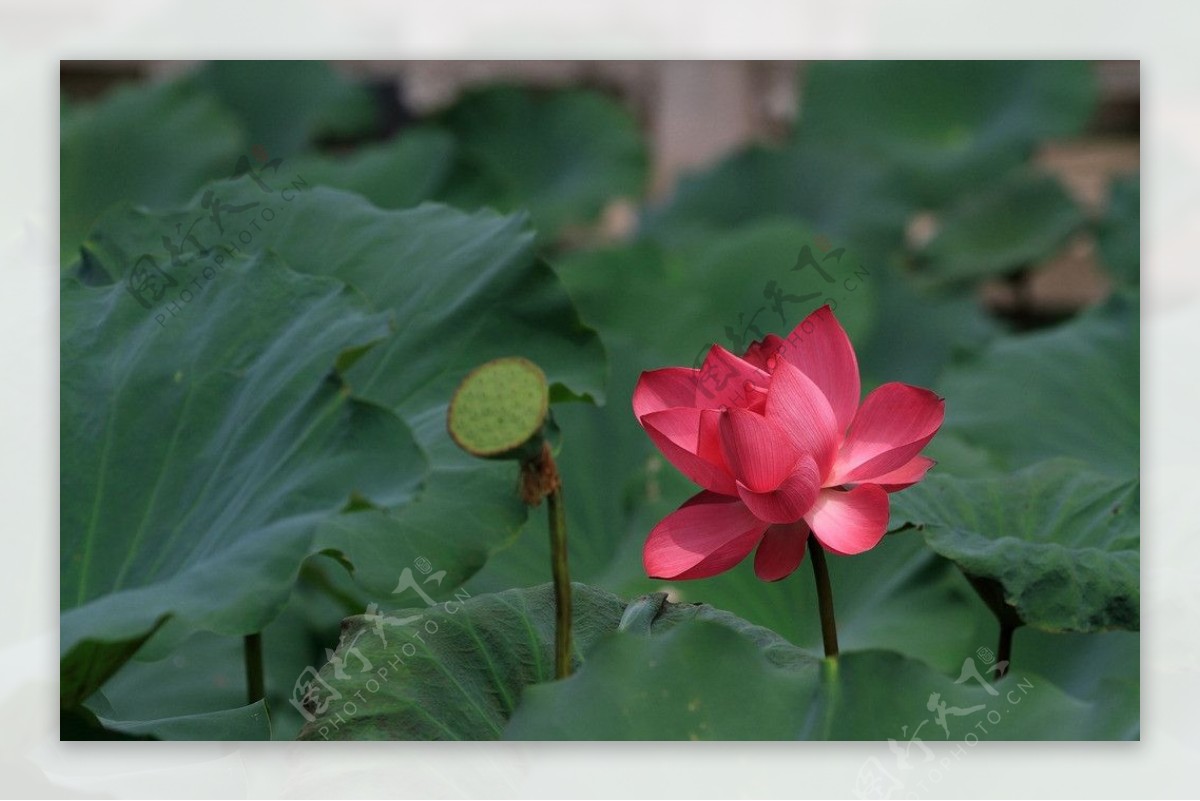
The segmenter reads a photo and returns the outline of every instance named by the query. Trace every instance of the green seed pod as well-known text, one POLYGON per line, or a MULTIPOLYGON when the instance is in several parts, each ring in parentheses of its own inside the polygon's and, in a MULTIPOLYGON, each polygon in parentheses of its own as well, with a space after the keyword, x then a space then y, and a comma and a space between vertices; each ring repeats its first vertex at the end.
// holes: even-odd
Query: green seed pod
POLYGON ((541 453, 543 445, 543 430, 549 409, 549 392, 545 375, 537 365, 522 357, 505 357, 485 363, 467 375, 454 393, 449 406, 447 421, 449 434, 458 446, 470 454, 484 458, 528 461, 541 453))

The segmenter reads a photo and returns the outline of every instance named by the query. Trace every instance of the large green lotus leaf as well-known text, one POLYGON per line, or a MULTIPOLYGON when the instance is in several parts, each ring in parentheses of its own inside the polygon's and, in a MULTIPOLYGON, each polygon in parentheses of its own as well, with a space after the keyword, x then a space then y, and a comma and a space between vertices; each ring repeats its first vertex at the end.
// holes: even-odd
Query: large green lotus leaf
MULTIPOLYGON (((356 194, 311 185, 285 161, 278 170, 260 175, 261 187, 250 177, 211 184, 183 211, 153 215, 129 208, 115 213, 92 242, 97 256, 125 276, 141 253, 162 251, 163 231, 193 230, 192 240, 183 242, 184 259, 202 247, 278 253, 298 272, 335 276, 360 290, 376 308, 394 312, 397 333, 358 361, 346 376, 356 392, 399 411, 419 433, 429 427, 444 429, 445 405, 463 375, 480 363, 499 356, 521 355, 542 366, 551 384, 552 401, 577 397, 602 399, 605 371, 604 350, 595 332, 584 326, 553 271, 533 256, 533 237, 524 215, 503 216, 489 210, 467 213, 432 203, 408 210, 383 210, 356 194), (224 209, 220 231, 204 203, 208 192, 224 209)), ((196 267, 186 264, 181 267, 189 277, 196 267)), ((439 438, 453 450, 447 436, 439 438)))
MULTIPOLYGON (((247 703, 243 638, 196 631, 172 647, 168 656, 152 661, 143 661, 141 652, 127 663, 96 693, 87 700, 86 707, 96 714, 107 729, 125 732, 155 721, 200 718, 217 723, 247 703)), ((264 662, 267 684, 287 681, 287 673, 272 681, 281 660, 272 647, 264 662)), ((238 739, 238 731, 232 727, 224 732, 213 730, 201 739, 238 739)), ((265 701, 272 713, 287 711, 286 700, 274 698, 271 692, 265 701)), ((287 671, 293 680, 307 662, 287 671)), ((282 615, 267 626, 267 632, 282 620, 282 615)), ((251 739, 270 739, 273 733, 269 727, 265 736, 251 739)))
MULTIPOLYGON (((297 275, 275 257, 231 258, 172 316, 142 307, 122 282, 93 287, 66 277, 62 290, 62 460, 61 607, 62 692, 65 706, 86 699, 168 616, 179 629, 198 628, 239 635, 261 629, 283 606, 302 560, 311 552, 316 524, 357 496, 395 507, 410 499, 425 473, 425 462, 406 424, 389 410, 353 397, 336 371, 390 332, 387 315, 370 311, 361 296, 334 278, 297 275)), ((92 253, 86 274, 92 281, 121 272, 119 267, 92 253)))
MULTIPOLYGON (((315 718, 300 735, 308 739, 496 739, 527 688, 553 679, 554 606, 552 587, 548 585, 471 597, 466 593, 431 608, 381 612, 387 617, 359 616, 346 620, 337 652, 321 671, 309 709, 315 718)), ((573 587, 573 642, 576 667, 584 662, 597 639, 618 629, 643 634, 663 632, 691 620, 710 621, 736 632, 773 662, 799 672, 816 673, 820 660, 789 645, 777 635, 710 606, 666 603, 662 594, 640 598, 629 605, 605 591, 577 583, 573 587)))
POLYGON ((198 713, 143 720, 125 720, 114 716, 114 712, 104 704, 103 696, 95 696, 92 704, 97 711, 79 707, 64 713, 64 717, 69 715, 80 724, 59 733, 62 740, 125 739, 153 739, 177 741, 202 741, 225 740, 250 741, 271 739, 272 725, 266 702, 262 700, 247 705, 198 713))
POLYGON ((643 194, 647 178, 647 157, 643 140, 633 117, 617 103, 595 92, 578 90, 542 91, 503 86, 470 91, 437 118, 437 124, 450 131, 461 148, 455 171, 439 198, 458 206, 487 205, 504 210, 528 209, 540 234, 552 237, 566 225, 592 222, 609 202, 620 197, 637 198, 643 194))
MULTIPOLYGON (((431 598, 447 598, 487 563, 490 556, 512 544, 529 513, 517 495, 517 468, 513 463, 487 464, 472 463, 456 464, 448 461, 457 454, 445 453, 435 461, 421 497, 403 508, 389 511, 366 509, 325 521, 318 532, 317 543, 323 549, 337 554, 351 571, 358 586, 374 599, 387 599, 398 586, 404 569, 423 559, 435 573, 443 574, 438 582, 422 587, 431 598)), ((432 438, 443 436, 441 428, 427 433, 432 438)))
POLYGON ((319 190, 295 200, 299 205, 268 242, 310 271, 332 271, 361 289, 379 305, 393 310, 401 324, 395 336, 365 357, 347 374, 356 391, 398 410, 413 429, 433 468, 421 497, 407 508, 386 514, 369 512, 331 520, 322 528, 321 545, 345 553, 363 587, 378 595, 396 588, 399 568, 423 557, 448 574, 442 584, 428 589, 434 598, 457 587, 486 561, 490 553, 512 542, 527 514, 516 493, 516 469, 509 463, 487 463, 471 457, 455 446, 446 433, 446 406, 458 382, 474 367, 494 357, 521 355, 541 365, 551 383, 551 400, 602 398, 606 371, 604 349, 597 335, 583 323, 551 268, 531 256, 532 238, 523 217, 502 217, 488 211, 469 214, 430 204, 404 212, 383 212, 351 196, 319 190))
POLYGON ((660 591, 637 597, 626 606, 617 631, 635 634, 660 635, 679 625, 698 620, 714 622, 728 628, 754 644, 772 664, 788 667, 798 672, 816 675, 823 660, 812 652, 797 648, 772 630, 756 625, 706 603, 681 603, 668 600, 668 594, 660 591))
MULTIPOLYGON (((214 226, 196 230, 196 246, 232 248, 242 241, 235 231, 252 231, 250 248, 274 249, 308 272, 333 273, 361 288, 378 306, 392 309, 400 325, 387 344, 361 358, 346 373, 356 393, 397 408, 410 423, 435 467, 423 496, 408 509, 368 509, 322 526, 313 547, 355 556, 366 587, 380 594, 395 589, 402 567, 423 556, 459 580, 480 564, 489 551, 509 541, 525 515, 515 496, 516 477, 511 465, 482 463, 458 452, 444 432, 445 405, 460 377, 487 357, 516 353, 535 359, 546 369, 559 399, 574 395, 599 396, 603 381, 603 350, 596 336, 582 325, 550 269, 531 257, 532 238, 520 218, 506 218, 487 212, 471 215, 431 205, 405 213, 380 211, 356 196, 324 190, 303 191, 303 178, 293 175, 289 182, 272 183, 276 192, 268 196, 249 178, 210 187, 221 203, 236 209, 254 204, 256 228, 230 214, 225 221, 226 239, 214 226), (263 209, 274 211, 269 222, 263 209)), ((79 271, 93 281, 127 278, 140 253, 155 252, 161 235, 209 219, 194 206, 192 211, 158 215, 132 210, 116 212, 94 234, 79 271)), ((182 286, 203 275, 196 254, 184 253, 173 271, 182 286)), ((159 313, 169 326, 184 322, 165 309, 159 313)))
POLYGON ((215 61, 207 63, 196 73, 183 79, 209 90, 236 117, 246 133, 250 145, 261 148, 271 157, 290 157, 321 138, 356 138, 372 133, 378 125, 378 113, 374 98, 366 87, 352 83, 325 62, 290 60, 284 61, 254 60, 250 61, 215 61))
POLYGON ((809 709, 809 702, 819 681, 818 662, 809 656, 800 670, 775 667, 754 643, 731 628, 706 620, 676 625, 659 636, 616 635, 599 644, 591 658, 578 675, 557 684, 529 688, 503 736, 518 740, 776 740, 793 738, 809 709))
POLYGON ((1038 140, 1075 135, 1089 122, 1098 93, 1091 63, 1076 61, 830 61, 811 64, 801 88, 800 120, 795 134, 800 144, 833 142, 887 163, 905 182, 906 190, 918 205, 939 205, 966 190, 997 177, 1027 159, 1038 140))
POLYGON ((995 185, 961 200, 947 211, 941 220, 939 233, 918 256, 923 276, 937 283, 962 283, 1002 275, 1036 266, 1055 255, 1084 222, 1082 211, 1066 193, 1059 181, 1049 176, 1018 172, 995 185))
MULTIPOLYGON (((555 610, 551 585, 474 597, 461 590, 458 597, 430 607, 396 610, 386 606, 373 615, 347 618, 335 656, 312 681, 313 694, 307 708, 313 719, 301 733, 301 739, 497 739, 526 687, 553 679, 555 610)), ((626 604, 608 593, 578 584, 573 585, 573 645, 577 664, 598 637, 617 628, 626 604)))
POLYGON ((1117 181, 1112 185, 1108 208, 1097 232, 1097 243, 1102 262, 1119 281, 1134 286, 1138 285, 1140 274, 1140 178, 1137 174, 1117 181))
MULTIPOLYGON (((148 721, 188 719, 211 714, 211 721, 233 723, 240 719, 234 714, 247 700, 243 638, 197 631, 176 644, 151 641, 87 702, 87 707, 102 717, 108 726, 123 731, 148 721)), ((354 595, 355 586, 340 580, 346 571, 323 555, 307 559, 285 608, 263 631, 265 701, 270 711, 270 736, 274 739, 293 740, 305 721, 291 702, 296 682, 303 679, 309 666, 320 667, 327 659, 326 648, 337 642, 341 621, 346 615, 362 613, 368 606, 354 595)), ((226 731, 212 730, 205 739, 240 739, 240 732, 231 725, 226 731)))
POLYGON ((125 202, 161 208, 185 202, 206 181, 233 174, 246 143, 236 120, 209 94, 192 85, 169 83, 119 88, 97 103, 72 105, 62 114, 60 137, 60 259, 64 267, 79 257, 79 246, 98 216, 111 206, 125 202))
POLYGON ((964 740, 969 732, 981 740, 1114 739, 1136 737, 1137 696, 1083 701, 1065 694, 1037 674, 1016 670, 992 685, 987 662, 968 656, 951 676, 933 670, 922 663, 888 651, 843 652, 837 662, 825 661, 817 670, 805 653, 789 663, 780 659, 781 651, 794 647, 775 643, 773 655, 732 627, 703 619, 681 622, 663 632, 639 636, 628 632, 609 635, 594 646, 586 663, 569 679, 528 688, 503 735, 510 740, 894 740, 903 745, 916 735, 923 741, 964 740))
POLYGON ((1139 463, 1139 319, 1137 295, 1120 294, 1069 322, 1049 330, 997 339, 981 354, 951 367, 936 388, 947 399, 945 431, 953 432, 969 444, 989 450, 1002 468, 1014 469, 1060 455, 1085 460, 1092 469, 1124 477, 1137 476, 1139 463))
POLYGON ((645 213, 639 234, 669 246, 686 246, 701 239, 767 219, 783 218, 807 226, 828 239, 833 247, 850 247, 872 261, 903 242, 904 225, 910 212, 881 164, 832 145, 804 147, 772 147, 753 145, 730 155, 711 168, 684 176, 670 199, 645 213))
POLYGON ((944 473, 933 476, 897 496, 892 520, 915 526, 933 549, 957 564, 967 575, 999 583, 1004 599, 1025 624, 1050 631, 1088 632, 1113 629, 1138 630, 1140 621, 1139 559, 1140 527, 1139 482, 1091 472, 1085 463, 1066 459, 1044 462, 1002 478, 966 479, 944 473))
MULTIPOLYGON (((459 381, 476 365, 494 357, 520 355, 537 362, 548 375, 553 400, 602 397, 605 369, 604 350, 596 334, 583 324, 551 268, 533 257, 533 238, 523 216, 504 217, 488 211, 471 214, 432 204, 404 211, 381 211, 359 196, 323 188, 305 189, 306 181, 283 166, 278 174, 266 173, 267 194, 251 177, 215 184, 205 190, 230 209, 251 208, 239 215, 228 211, 223 238, 202 207, 204 192, 189 211, 157 216, 134 210, 119 211, 93 240, 94 256, 83 267, 103 261, 112 270, 128 269, 138 254, 157 247, 156 233, 196 225, 197 246, 275 250, 302 272, 334 275, 361 290, 378 308, 391 310, 397 322, 396 333, 355 363, 345 374, 355 393, 397 410, 411 427, 433 467, 422 496, 406 510, 367 510, 322 525, 319 546, 344 553, 371 593, 386 594, 396 586, 402 567, 423 556, 454 577, 443 584, 448 588, 477 568, 491 551, 509 542, 526 515, 517 498, 515 466, 474 459, 455 447, 445 430, 446 405, 459 381)), ((185 278, 196 269, 184 263, 185 278)))
POLYGON ((455 146, 453 138, 445 132, 431 129, 414 129, 384 143, 363 146, 349 154, 336 156, 316 155, 299 156, 289 161, 289 168, 313 185, 327 186, 359 193, 380 208, 395 209, 411 207, 434 197, 447 180, 452 168, 455 146))

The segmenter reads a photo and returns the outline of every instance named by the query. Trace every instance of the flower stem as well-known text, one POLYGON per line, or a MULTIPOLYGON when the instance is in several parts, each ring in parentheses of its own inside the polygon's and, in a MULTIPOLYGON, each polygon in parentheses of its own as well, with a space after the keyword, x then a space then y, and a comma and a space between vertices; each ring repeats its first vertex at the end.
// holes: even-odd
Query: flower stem
MULTIPOLYGON (((555 656, 556 678, 565 678, 571 675, 571 645, 572 601, 569 575, 565 517, 561 486, 557 484, 548 496, 548 515, 552 568, 556 607, 555 656)), ((545 458, 552 458, 547 451, 545 458)))
POLYGON ((825 655, 829 659, 836 659, 839 653, 832 593, 824 550, 815 537, 810 534, 808 544, 815 579, 825 655))
POLYGON ((997 650, 997 665, 1001 666, 995 672, 995 680, 999 681, 1007 673, 1011 660, 1013 636, 1015 631, 1018 626, 1008 621, 1001 621, 999 635, 999 642, 997 650))
POLYGON ((973 575, 964 571, 964 574, 977 593, 996 618, 999 625, 999 640, 996 657, 997 665, 1004 663, 1004 666, 994 671, 994 680, 999 681, 1008 671, 1011 666, 1011 659, 1014 631, 1023 625, 1023 621, 1014 608, 1006 602, 1002 586, 997 580, 973 575))
POLYGON ((248 703, 253 704, 265 697, 262 640, 261 632, 252 633, 244 636, 244 655, 247 681, 248 703))

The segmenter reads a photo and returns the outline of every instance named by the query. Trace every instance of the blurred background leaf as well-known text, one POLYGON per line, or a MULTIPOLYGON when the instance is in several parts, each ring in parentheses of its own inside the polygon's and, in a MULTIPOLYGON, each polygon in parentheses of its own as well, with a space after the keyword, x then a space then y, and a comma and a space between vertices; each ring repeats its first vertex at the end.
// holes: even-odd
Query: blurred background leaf
POLYGON ((79 247, 99 214, 122 202, 161 208, 187 201, 201 183, 235 173, 238 157, 246 146, 246 139, 236 120, 215 98, 188 84, 170 83, 118 88, 102 102, 67 106, 61 118, 60 173, 60 259, 64 267, 79 258, 79 247))
POLYGON ((884 163, 901 178, 916 207, 934 208, 998 177, 1024 162, 1041 140, 1076 135, 1084 129, 1094 111, 1097 92, 1092 65, 1078 61, 828 61, 811 64, 805 81, 795 137, 800 146, 809 141, 839 143, 884 163))
POLYGON ((686 175, 669 199, 645 212, 640 235, 670 245, 694 245, 708 234, 717 234, 765 219, 776 218, 799 220, 836 243, 851 243, 873 261, 901 242, 908 211, 890 175, 882 164, 863 158, 834 141, 810 147, 768 147, 755 144, 728 156, 710 169, 686 175))
POLYGON ((1140 272, 1140 177, 1136 175, 1114 183, 1107 213, 1101 222, 1097 239, 1100 255, 1105 265, 1121 282, 1134 287, 1138 287, 1140 272))
POLYGON ((540 234, 552 240, 567 225, 593 222, 608 203, 618 198, 640 198, 646 185, 646 151, 633 118, 617 104, 594 91, 536 91, 515 87, 490 87, 469 92, 436 118, 436 125, 450 132, 459 146, 452 176, 437 198, 466 209, 489 205, 502 210, 528 209, 540 234))
POLYGON ((918 256, 930 277, 937 282, 962 282, 1003 275, 1036 266, 1055 254, 1084 222, 1083 213, 1054 178, 1017 172, 981 193, 962 199, 942 217, 938 234, 918 256))
POLYGON ((271 157, 289 158, 323 139, 360 139, 379 131, 381 119, 373 95, 366 87, 347 79, 329 64, 318 61, 212 61, 186 78, 209 92, 237 118, 251 146, 262 148, 271 157))
POLYGON ((383 143, 366 145, 347 154, 310 154, 296 158, 290 165, 292 170, 310 184, 334 187, 361 194, 375 205, 385 209, 399 209, 411 207, 431 198, 445 185, 453 168, 456 145, 454 139, 446 133, 430 129, 414 129, 383 143))

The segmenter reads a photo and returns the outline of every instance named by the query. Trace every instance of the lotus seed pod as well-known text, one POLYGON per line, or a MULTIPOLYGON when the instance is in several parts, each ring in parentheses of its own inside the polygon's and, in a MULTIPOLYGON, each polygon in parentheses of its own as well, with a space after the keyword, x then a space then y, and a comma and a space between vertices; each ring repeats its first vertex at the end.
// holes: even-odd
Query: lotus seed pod
POLYGON ((450 403, 447 420, 450 437, 465 451, 479 457, 503 459, 528 459, 540 453, 542 445, 542 431, 548 413, 549 393, 545 375, 537 365, 521 357, 506 357, 483 364, 467 375, 457 389, 450 403))

